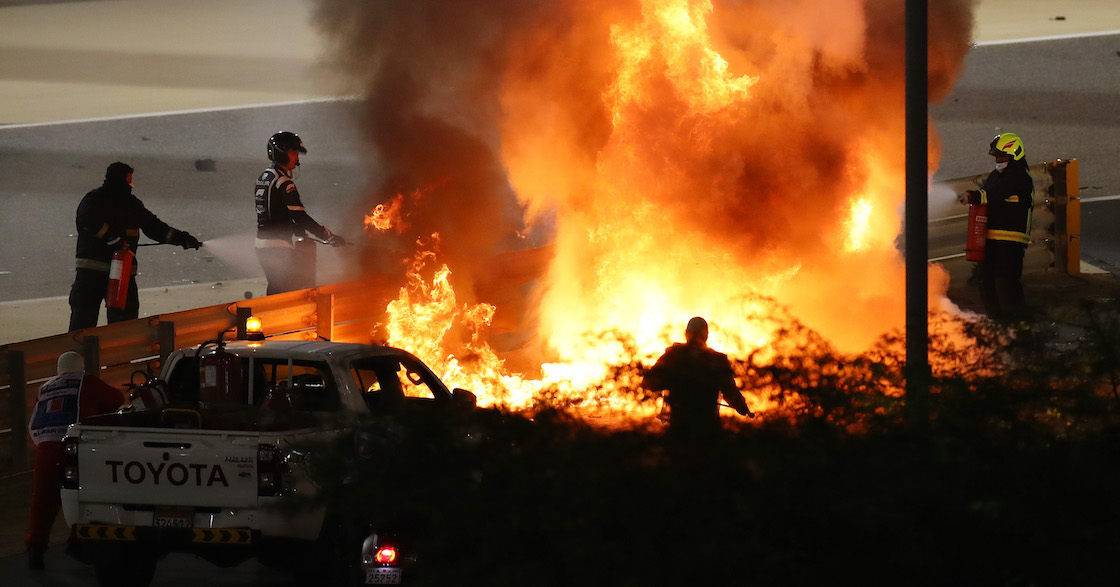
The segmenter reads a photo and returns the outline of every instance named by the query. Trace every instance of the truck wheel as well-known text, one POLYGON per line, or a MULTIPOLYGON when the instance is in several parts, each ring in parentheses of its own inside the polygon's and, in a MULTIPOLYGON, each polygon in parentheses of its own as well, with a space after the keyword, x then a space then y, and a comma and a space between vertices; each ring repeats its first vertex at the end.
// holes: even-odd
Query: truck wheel
POLYGON ((152 582, 157 562, 155 554, 144 552, 135 546, 115 545, 100 553, 94 563, 97 582, 102 587, 148 587, 152 582))

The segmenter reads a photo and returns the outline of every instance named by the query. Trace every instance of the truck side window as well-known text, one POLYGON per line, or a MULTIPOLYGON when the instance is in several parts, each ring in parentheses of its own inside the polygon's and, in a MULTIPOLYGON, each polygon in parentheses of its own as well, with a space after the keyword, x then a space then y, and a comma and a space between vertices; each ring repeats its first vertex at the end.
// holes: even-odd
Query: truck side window
POLYGON ((268 390, 259 397, 254 398, 261 407, 299 411, 336 411, 342 409, 337 386, 325 364, 310 362, 293 362, 290 371, 287 361, 279 360, 274 361, 257 359, 258 366, 254 374, 254 388, 268 390))
POLYGON ((395 408, 408 401, 429 401, 435 399, 435 395, 418 369, 408 367, 393 357, 372 357, 358 360, 352 364, 351 370, 357 384, 363 391, 363 397, 370 410, 375 412, 395 408))

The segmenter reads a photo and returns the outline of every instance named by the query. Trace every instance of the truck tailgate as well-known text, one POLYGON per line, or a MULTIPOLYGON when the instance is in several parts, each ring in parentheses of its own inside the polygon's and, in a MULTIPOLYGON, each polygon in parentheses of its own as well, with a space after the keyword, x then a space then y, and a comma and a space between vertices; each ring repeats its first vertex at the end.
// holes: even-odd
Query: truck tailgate
POLYGON ((145 428, 117 429, 91 427, 82 429, 79 447, 80 497, 81 502, 148 505, 173 505, 179 507, 251 507, 257 504, 257 464, 259 435, 255 433, 235 433, 200 430, 176 430, 145 428))

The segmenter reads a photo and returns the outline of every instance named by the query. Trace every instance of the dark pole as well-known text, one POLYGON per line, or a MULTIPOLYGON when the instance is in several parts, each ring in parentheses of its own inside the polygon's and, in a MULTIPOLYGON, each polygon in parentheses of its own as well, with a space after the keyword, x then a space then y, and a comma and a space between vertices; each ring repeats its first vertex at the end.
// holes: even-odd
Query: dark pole
POLYGON ((906 170, 905 235, 906 291, 906 409, 909 422, 920 424, 928 420, 928 402, 930 371, 928 351, 928 230, 927 194, 928 186, 928 0, 906 0, 905 19, 905 110, 906 142, 905 148, 906 170))

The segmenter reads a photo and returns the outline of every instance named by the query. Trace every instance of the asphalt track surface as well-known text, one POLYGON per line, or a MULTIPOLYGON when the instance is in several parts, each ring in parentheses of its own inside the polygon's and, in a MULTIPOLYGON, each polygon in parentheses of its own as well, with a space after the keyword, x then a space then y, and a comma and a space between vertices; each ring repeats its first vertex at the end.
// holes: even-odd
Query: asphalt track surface
MULTIPOLYGON (((206 110, 62 123, 0 126, 0 302, 67 295, 73 275, 74 228, 73 213, 83 194, 100 184, 106 165, 119 159, 135 166, 135 193, 163 220, 204 240, 245 245, 244 255, 231 257, 210 249, 188 252, 172 246, 150 246, 139 251, 140 288, 155 288, 260 277, 247 245, 253 234, 252 182, 266 164, 264 142, 275 130, 290 129, 300 133, 309 149, 296 178, 308 210, 318 221, 353 241, 362 238, 362 218, 371 200, 362 193, 378 172, 376 161, 360 135, 359 104, 349 100, 327 100, 250 107, 206 110)), ((1073 158, 1079 159, 1083 204, 1082 256, 1085 260, 1111 270, 1120 269, 1120 236, 1112 227, 1120 206, 1111 196, 1120 195, 1120 128, 1120 34, 1102 36, 978 46, 967 56, 965 72, 946 101, 930 106, 943 155, 934 181, 986 172, 992 164, 985 151, 992 135, 1009 130, 1023 137, 1030 163, 1073 158)), ((950 201, 931 201, 930 217, 963 212, 950 201)), ((326 254, 337 256, 356 253, 343 250, 326 254)))
MULTIPOLYGON (((1115 106, 1120 103, 1120 34, 1098 36, 977 46, 967 55, 965 72, 946 101, 931 106, 931 113, 942 142, 941 164, 934 181, 985 173, 991 169, 992 159, 987 154, 988 142, 999 132, 1015 132, 1023 138, 1027 160, 1032 164, 1059 159, 1078 159, 1082 202, 1082 259, 1109 271, 1120 272, 1120 234, 1115 225, 1120 216, 1120 200, 1109 199, 1120 194, 1120 110, 1115 106)), ((953 203, 931 201, 931 218, 940 213, 953 213, 953 203)))
POLYGON ((0 126, 0 229, 0 301, 33 299, 67 295, 72 280, 75 243, 74 213, 82 195, 101 184, 107 164, 120 160, 134 166, 134 192, 160 219, 201 239, 242 245, 244 255, 224 257, 207 248, 186 251, 170 245, 144 247, 138 251, 139 287, 146 288, 224 281, 261 275, 250 250, 256 224, 252 196, 255 179, 268 164, 264 147, 270 134, 287 128, 299 133, 310 152, 302 158, 296 179, 307 210, 318 221, 351 240, 361 239, 363 210, 358 207, 375 167, 358 132, 356 102, 335 100, 53 124, 0 126))

